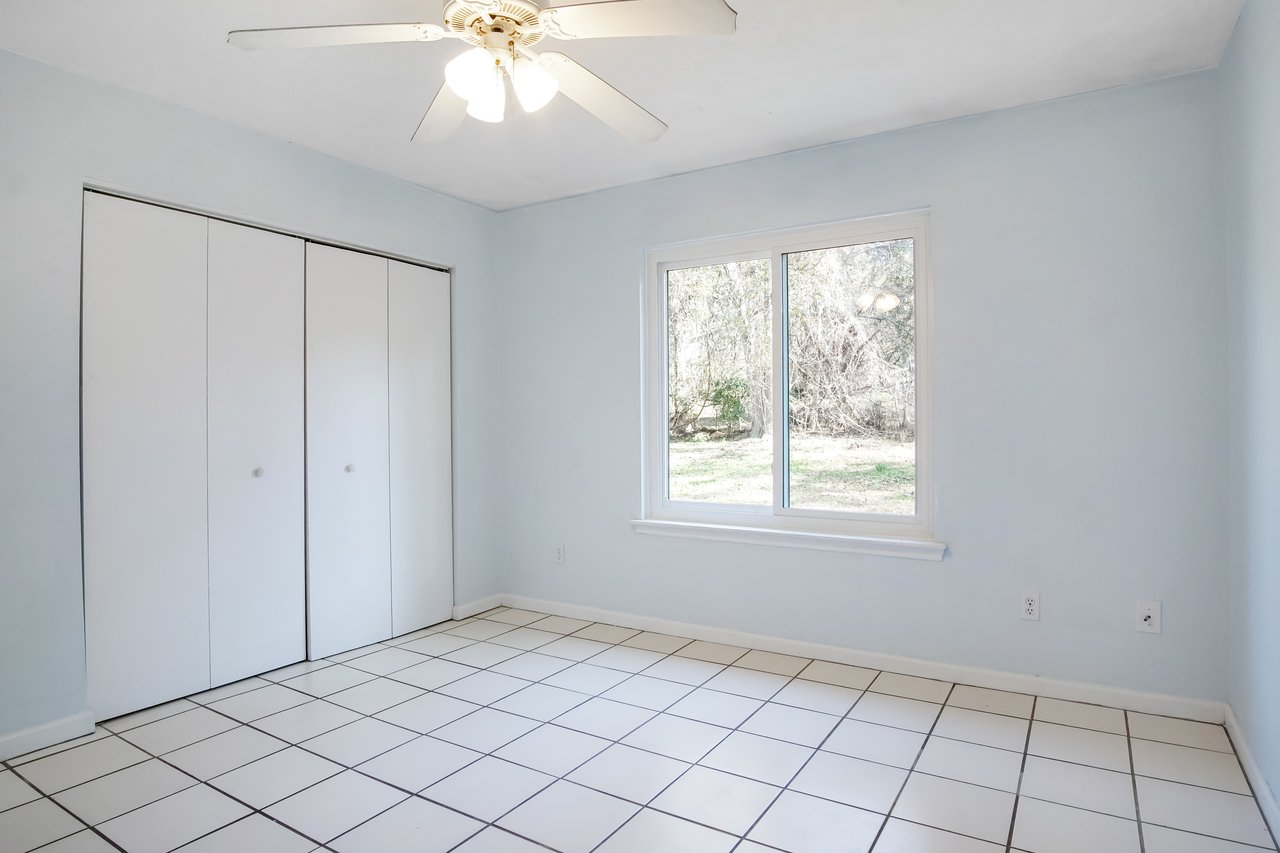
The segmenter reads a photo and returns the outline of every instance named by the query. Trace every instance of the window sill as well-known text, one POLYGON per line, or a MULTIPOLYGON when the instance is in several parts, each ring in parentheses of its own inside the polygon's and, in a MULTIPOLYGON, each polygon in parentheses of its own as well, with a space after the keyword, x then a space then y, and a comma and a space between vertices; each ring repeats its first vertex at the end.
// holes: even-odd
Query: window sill
POLYGON ((632 529, 637 533, 661 536, 849 553, 940 562, 947 548, 945 543, 929 540, 879 536, 836 534, 832 533, 661 520, 644 519, 631 521, 632 529))

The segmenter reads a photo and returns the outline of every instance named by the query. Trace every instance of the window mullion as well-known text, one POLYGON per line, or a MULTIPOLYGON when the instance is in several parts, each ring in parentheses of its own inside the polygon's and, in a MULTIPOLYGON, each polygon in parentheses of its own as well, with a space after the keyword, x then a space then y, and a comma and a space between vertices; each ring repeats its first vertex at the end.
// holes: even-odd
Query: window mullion
POLYGON ((775 514, 782 514, 788 504, 787 493, 789 476, 788 449, 788 406, 786 290, 784 257, 780 251, 774 249, 771 254, 772 367, 773 456, 773 496, 772 505, 775 514))

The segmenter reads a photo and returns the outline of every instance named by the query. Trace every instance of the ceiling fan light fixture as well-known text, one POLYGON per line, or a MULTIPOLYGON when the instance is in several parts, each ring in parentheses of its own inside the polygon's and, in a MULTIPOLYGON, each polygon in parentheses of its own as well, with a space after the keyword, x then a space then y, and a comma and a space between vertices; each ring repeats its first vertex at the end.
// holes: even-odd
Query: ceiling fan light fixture
POLYGON ((460 98, 471 102, 483 89, 491 86, 495 73, 498 69, 495 58, 489 50, 483 47, 476 47, 457 56, 446 65, 445 76, 450 89, 460 98))
POLYGON ((545 70, 539 62, 520 55, 515 59, 511 71, 512 85, 518 100, 525 112, 532 113, 544 108, 559 92, 559 82, 545 70))
POLYGON ((506 100, 506 90, 501 66, 495 63, 490 66, 487 78, 474 89, 468 101, 467 113, 478 120, 490 123, 500 123, 504 119, 506 100))

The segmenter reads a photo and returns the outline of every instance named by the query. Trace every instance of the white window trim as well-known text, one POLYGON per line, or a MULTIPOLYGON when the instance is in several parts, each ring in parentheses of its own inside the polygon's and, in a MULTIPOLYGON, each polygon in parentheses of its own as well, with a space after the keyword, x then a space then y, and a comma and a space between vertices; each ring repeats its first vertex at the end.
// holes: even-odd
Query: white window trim
POLYGON ((947 546, 933 537, 936 496, 933 480, 931 386, 932 294, 927 210, 884 216, 659 247, 647 252, 644 292, 644 397, 642 497, 643 515, 631 524, 640 533, 941 561, 947 546), (745 507, 668 500, 667 415, 668 381, 665 283, 667 270, 751 259, 769 259, 772 265, 773 407, 775 461, 786 452, 785 411, 786 376, 785 337, 787 326, 781 265, 783 254, 909 237, 914 240, 916 301, 916 515, 907 517, 784 508, 784 470, 774 465, 773 506, 745 507))

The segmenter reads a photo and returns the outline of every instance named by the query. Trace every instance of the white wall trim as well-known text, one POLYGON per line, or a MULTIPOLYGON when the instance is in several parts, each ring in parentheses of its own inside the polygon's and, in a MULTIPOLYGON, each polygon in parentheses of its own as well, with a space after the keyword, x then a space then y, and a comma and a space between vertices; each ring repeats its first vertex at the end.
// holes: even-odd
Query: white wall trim
POLYGON ((932 540, 879 536, 842 534, 771 527, 751 527, 652 519, 638 519, 631 522, 633 531, 643 534, 745 544, 774 546, 924 560, 938 562, 942 560, 947 547, 945 543, 932 540))
POLYGON ((94 732, 95 722, 92 714, 88 709, 79 713, 25 729, 0 735, 0 760, 5 760, 94 732))
POLYGON ((1251 751, 1243 728, 1229 703, 1226 707, 1226 728, 1259 807, 1274 837, 1280 833, 1280 805, 1272 788, 1264 776, 1251 751))
POLYGON ((559 615, 738 646, 995 689, 1100 705, 1134 711, 1221 724, 1226 720, 1227 708, 1222 702, 1146 692, 1118 687, 974 667, 768 636, 601 609, 505 594, 498 597, 504 605, 559 615))
POLYGON ((504 596, 500 595, 492 595, 467 603, 454 605, 452 611, 452 619, 457 620, 465 619, 502 605, 504 596))

